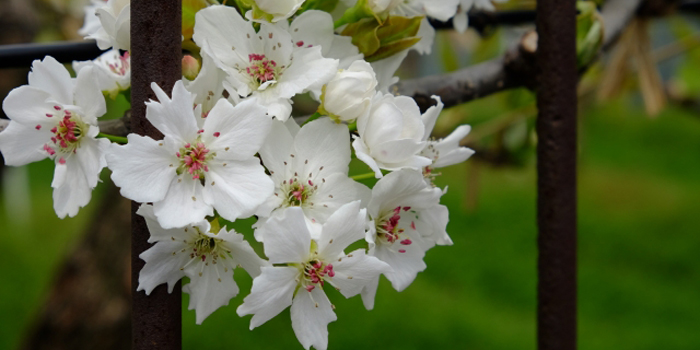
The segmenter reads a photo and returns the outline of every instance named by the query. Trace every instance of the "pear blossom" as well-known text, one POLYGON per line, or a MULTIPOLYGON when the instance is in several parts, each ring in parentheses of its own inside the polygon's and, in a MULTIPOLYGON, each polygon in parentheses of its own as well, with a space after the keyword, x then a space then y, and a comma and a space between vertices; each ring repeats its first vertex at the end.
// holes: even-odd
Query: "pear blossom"
POLYGON ((107 0, 90 0, 90 3, 84 7, 84 19, 83 26, 78 30, 78 34, 82 36, 87 36, 93 34, 97 32, 101 26, 100 20, 96 15, 96 10, 103 7, 107 5, 107 0))
POLYGON ((197 124, 197 119, 201 114, 201 105, 193 109, 193 95, 185 89, 182 81, 177 81, 174 87, 172 100, 155 82, 151 85, 160 102, 151 101, 147 103, 146 117, 164 136, 163 140, 157 141, 150 138, 133 134, 128 135, 128 144, 123 146, 114 145, 108 152, 107 157, 114 183, 120 187, 123 196, 139 202, 152 202, 159 224, 165 228, 181 227, 201 220, 206 216, 212 216, 214 209, 224 218, 231 221, 252 215, 256 209, 273 191, 273 183, 265 173, 259 159, 255 157, 270 129, 271 119, 265 115, 264 108, 251 101, 245 101, 234 107, 224 99, 220 99, 210 112, 200 128, 197 124))
POLYGON ((473 8, 479 10, 492 11, 496 10, 492 2, 501 3, 507 2, 509 0, 460 0, 458 9, 456 14, 453 19, 454 29, 461 33, 466 31, 468 24, 468 12, 473 8))
MULTIPOLYGON (((368 253, 389 264, 393 270, 384 274, 397 291, 402 291, 412 283, 418 273, 426 268, 423 258, 426 251, 435 245, 451 245, 452 242, 445 229, 448 221, 448 208, 438 202, 443 193, 439 188, 434 188, 425 183, 420 172, 410 169, 403 169, 387 175, 378 181, 372 191, 372 195, 367 208, 368 214, 372 220, 365 238, 369 245, 368 253)), ((378 277, 362 291, 363 302, 368 310, 373 308, 378 281, 378 277)))
POLYGON ((322 102, 323 109, 337 119, 350 122, 365 114, 369 113, 373 97, 376 95, 377 80, 373 70, 370 64, 362 60, 359 60, 352 63, 347 70, 340 70, 333 79, 326 84, 323 89, 322 102))
POLYGON ((407 56, 410 49, 407 49, 399 52, 389 57, 376 61, 370 63, 376 75, 378 83, 377 90, 385 94, 389 93, 389 88, 398 82, 399 78, 394 75, 403 61, 407 56))
POLYGON ((251 22, 244 20, 234 8, 225 6, 211 6, 198 12, 196 18, 193 39, 202 50, 213 58, 216 65, 226 73, 224 87, 231 93, 253 100, 267 108, 267 113, 283 121, 290 117, 291 111, 291 97, 308 90, 313 86, 321 86, 333 77, 338 67, 338 60, 323 58, 320 46, 295 48, 291 35, 279 26, 266 23, 260 23, 260 30, 256 32, 251 22))
POLYGON ((77 73, 86 67, 94 67, 93 72, 96 76, 100 90, 109 94, 111 98, 115 98, 119 92, 130 88, 131 78, 130 56, 129 52, 120 53, 119 50, 113 49, 102 54, 93 61, 74 61, 72 65, 75 72, 77 73))
POLYGON ((233 278, 233 271, 239 264, 253 277, 260 275, 260 268, 269 264, 258 256, 241 234, 221 228, 218 232, 212 232, 210 223, 205 220, 180 228, 164 229, 158 223, 152 206, 143 204, 136 213, 144 217, 150 233, 149 243, 155 243, 152 247, 140 254, 140 258, 146 262, 139 274, 139 284, 137 291, 143 290, 148 296, 157 285, 167 283, 170 294, 178 280, 186 276, 190 279, 190 283, 182 287, 184 291, 190 294, 189 309, 196 311, 196 323, 201 324, 204 319, 221 306, 228 305, 230 299, 238 295, 239 289, 233 278))
POLYGON ((419 107, 412 98, 405 96, 394 96, 390 94, 377 93, 373 100, 370 113, 357 119, 357 126, 359 137, 356 137, 352 144, 358 159, 364 162, 374 171, 377 178, 382 178, 382 173, 380 169, 395 170, 406 168, 420 169, 431 164, 430 159, 420 155, 426 144, 423 138, 425 128, 422 121, 419 107))
POLYGON ((92 67, 81 70, 76 79, 72 79, 66 68, 52 57, 48 56, 41 61, 35 59, 28 77, 29 85, 25 85, 12 90, 3 102, 3 110, 11 121, 5 130, 0 133, 0 149, 7 165, 20 166, 47 158, 52 159, 56 165, 52 186, 55 213, 61 218, 75 216, 80 208, 88 204, 91 198, 91 191, 97 184, 101 170, 106 166, 104 153, 110 142, 105 139, 95 139, 98 133, 97 118, 106 113, 106 104, 95 79, 92 67))
MULTIPOLYGON (((301 208, 313 238, 317 238, 318 230, 338 208, 347 203, 360 199, 369 198, 369 188, 347 177, 351 156, 349 131, 347 125, 334 123, 329 118, 322 118, 306 124, 296 133, 280 122, 274 122, 270 134, 259 152, 264 165, 269 171, 275 186, 274 194, 258 209, 261 226, 265 224, 264 219, 281 213, 283 209, 291 207, 301 208)), ((256 239, 262 240, 261 236, 256 232, 256 239)))
POLYGON ((423 138, 427 143, 420 155, 432 160, 433 163, 423 168, 423 173, 427 181, 431 184, 433 178, 437 175, 433 172, 435 168, 440 168, 460 163, 465 161, 475 153, 472 149, 465 147, 460 147, 460 142, 471 130, 470 125, 462 125, 456 128, 450 135, 443 139, 433 140, 429 139, 438 117, 444 106, 439 96, 431 96, 436 100, 437 105, 429 109, 422 117, 425 128, 425 132, 423 138))
POLYGON ((105 50, 111 48, 125 50, 130 50, 130 0, 108 0, 105 6, 102 6, 95 9, 95 14, 99 19, 101 26, 94 32, 90 33, 85 37, 88 39, 95 39, 99 48, 105 50))
POLYGON ((344 250, 352 243, 363 238, 366 221, 366 210, 360 208, 360 201, 355 201, 347 204, 338 209, 323 226, 319 239, 313 239, 306 226, 302 209, 296 207, 285 209, 284 215, 271 218, 265 226, 261 228, 265 244, 265 253, 271 264, 287 264, 287 266, 263 267, 260 275, 254 279, 251 292, 236 312, 241 316, 252 314, 250 329, 261 325, 291 305, 292 329, 303 347, 308 350, 312 346, 319 350, 327 350, 328 342, 327 324, 336 320, 333 306, 324 292, 324 286, 329 285, 337 289, 346 299, 359 294, 366 285, 378 277, 380 273, 389 273, 390 267, 376 258, 366 255, 363 248, 345 255, 344 250))
POLYGON ((255 6, 264 13, 262 18, 255 15, 260 15, 256 11, 250 11, 245 16, 252 20, 259 21, 262 19, 268 20, 273 23, 287 19, 293 15, 301 6, 305 0, 254 0, 254 6, 255 6))

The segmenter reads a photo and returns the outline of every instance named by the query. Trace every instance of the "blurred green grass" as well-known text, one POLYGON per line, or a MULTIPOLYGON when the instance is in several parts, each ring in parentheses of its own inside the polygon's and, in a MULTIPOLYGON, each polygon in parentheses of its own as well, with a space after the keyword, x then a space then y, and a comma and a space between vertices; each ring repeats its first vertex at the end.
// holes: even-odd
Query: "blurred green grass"
MULTIPOLYGON (((698 212, 700 205, 700 117, 681 109, 669 108, 656 119, 649 119, 633 100, 619 99, 608 104, 585 108, 581 118, 579 181, 579 349, 700 349, 700 262, 696 257, 700 247, 698 212)), ((397 294, 385 279, 381 281, 374 311, 365 311, 359 297, 347 300, 332 289, 327 293, 337 308, 338 321, 329 324, 330 349, 378 348, 387 349, 457 348, 478 350, 535 349, 536 274, 535 175, 534 160, 532 156, 524 168, 479 167, 478 205, 471 211, 464 198, 472 161, 445 169, 437 185, 450 187, 442 202, 450 208, 449 232, 455 243, 452 247, 436 247, 427 253, 427 268, 406 291, 397 294)), ((1 203, 0 223, 4 248, 0 263, 4 279, 0 287, 0 349, 15 349, 46 294, 57 264, 75 242, 96 206, 96 200, 75 219, 58 220, 52 212, 50 194, 51 164, 43 163, 29 166, 32 216, 23 222, 7 215, 13 211, 1 203)), ((186 310, 187 296, 183 297, 183 341, 185 349, 223 348, 280 349, 301 349, 291 329, 288 310, 251 332, 247 328, 251 317, 239 318, 234 311, 250 289, 251 279, 240 269, 234 275, 242 291, 230 304, 211 315, 200 327, 194 324, 194 312, 186 310)), ((467 105, 475 118, 491 111, 498 95, 467 105)))

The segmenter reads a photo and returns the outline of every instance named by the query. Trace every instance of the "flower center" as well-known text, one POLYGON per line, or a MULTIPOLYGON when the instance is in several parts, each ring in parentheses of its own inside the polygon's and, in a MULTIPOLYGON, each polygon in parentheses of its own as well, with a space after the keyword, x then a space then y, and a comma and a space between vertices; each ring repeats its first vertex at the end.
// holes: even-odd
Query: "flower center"
POLYGON ((175 154, 180 160, 180 165, 177 170, 178 175, 186 172, 192 175, 192 180, 204 180, 204 174, 209 171, 209 169, 206 163, 212 159, 216 154, 210 151, 199 139, 194 143, 188 143, 175 154))
MULTIPOLYGON (((398 206, 392 211, 386 214, 376 221, 377 242, 383 244, 392 245, 397 242, 405 246, 411 245, 412 241, 404 235, 405 230, 403 228, 399 228, 399 224, 401 217, 401 211, 407 212, 412 208, 408 207, 404 207, 398 206)), ((411 228, 415 230, 415 224, 412 220, 411 224, 411 228)), ((399 249, 398 253, 405 253, 405 249, 399 249)))
POLYGON ((280 70, 274 60, 270 60, 263 54, 250 54, 249 57, 250 66, 246 67, 246 71, 258 87, 268 82, 273 82, 276 80, 280 70))
POLYGON ((322 261, 316 258, 312 258, 303 265, 303 277, 302 286, 310 293, 317 285, 323 287, 324 283, 324 279, 327 275, 330 278, 334 277, 335 275, 332 264, 326 264, 322 261))
POLYGON ((286 194, 286 206, 296 206, 300 207, 308 203, 310 204, 309 200, 316 188, 311 180, 308 180, 306 184, 302 182, 300 182, 298 178, 293 178, 284 181, 281 187, 281 192, 286 194))
MULTIPOLYGON (((185 240, 184 242, 189 247, 173 252, 173 256, 180 253, 189 253, 190 259, 180 270, 183 270, 193 263, 201 263, 198 274, 202 276, 203 269, 210 264, 216 264, 221 263, 224 267, 224 272, 228 272, 228 269, 234 269, 236 265, 231 255, 232 251, 226 246, 226 242, 220 239, 211 237, 204 234, 196 227, 189 227, 184 230, 195 230, 196 234, 192 240, 185 240)), ((215 269, 217 275, 219 270, 215 269)), ((220 275, 218 281, 221 282, 220 275)), ((171 240, 175 241, 174 236, 171 240)))
MULTIPOLYGON (((57 113, 45 115, 50 118, 60 118, 58 124, 50 130, 54 134, 51 138, 51 143, 44 144, 44 149, 50 156, 54 156, 58 152, 65 154, 75 153, 79 147, 80 141, 90 127, 84 123, 81 118, 70 111, 66 110, 59 106, 53 106, 57 113)), ((61 164, 65 164, 65 159, 61 156, 61 164)), ((37 130, 41 129, 41 125, 37 125, 37 130)))

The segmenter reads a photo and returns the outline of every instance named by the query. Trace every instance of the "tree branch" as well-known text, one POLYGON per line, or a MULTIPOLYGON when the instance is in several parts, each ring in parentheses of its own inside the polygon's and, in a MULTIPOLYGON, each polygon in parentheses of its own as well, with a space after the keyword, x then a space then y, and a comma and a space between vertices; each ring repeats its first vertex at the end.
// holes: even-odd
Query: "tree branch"
MULTIPOLYGON (((525 34, 516 46, 507 51, 504 56, 448 74, 420 78, 402 81, 393 86, 393 92, 397 94, 413 96, 423 111, 436 103, 430 97, 439 94, 446 108, 511 88, 522 87, 534 88, 536 71, 534 57, 537 45, 537 33, 532 31, 525 34)), ((605 29, 603 50, 609 49, 633 17, 643 0, 611 0, 606 2, 601 12, 605 29)))

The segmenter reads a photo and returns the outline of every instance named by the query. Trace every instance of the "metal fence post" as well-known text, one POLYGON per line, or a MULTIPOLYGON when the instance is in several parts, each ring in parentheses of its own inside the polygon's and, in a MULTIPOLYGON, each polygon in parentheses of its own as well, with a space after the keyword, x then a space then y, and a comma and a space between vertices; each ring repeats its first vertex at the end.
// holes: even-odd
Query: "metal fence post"
MULTIPOLYGON (((143 102, 156 98, 150 86, 151 82, 155 82, 169 93, 175 82, 181 78, 181 0, 131 0, 131 56, 132 72, 131 95, 132 108, 131 129, 135 133, 159 139, 163 137, 145 118, 146 107, 143 102)), ((145 263, 137 256, 151 246, 147 241, 149 233, 143 218, 135 214, 139 204, 132 201, 132 255, 131 259, 132 277, 132 350, 159 349, 181 349, 181 291, 179 282, 172 294, 168 294, 166 285, 159 286, 147 297, 143 291, 137 292, 139 272, 145 263)))
POLYGON ((537 104, 539 112, 537 121, 538 221, 539 234, 538 239, 538 329, 537 334, 539 350, 576 350, 576 302, 577 294, 576 251, 577 229, 576 209, 577 95, 576 90, 578 79, 576 63, 576 9, 574 0, 538 0, 536 25, 539 39, 537 52, 538 76, 537 104))

